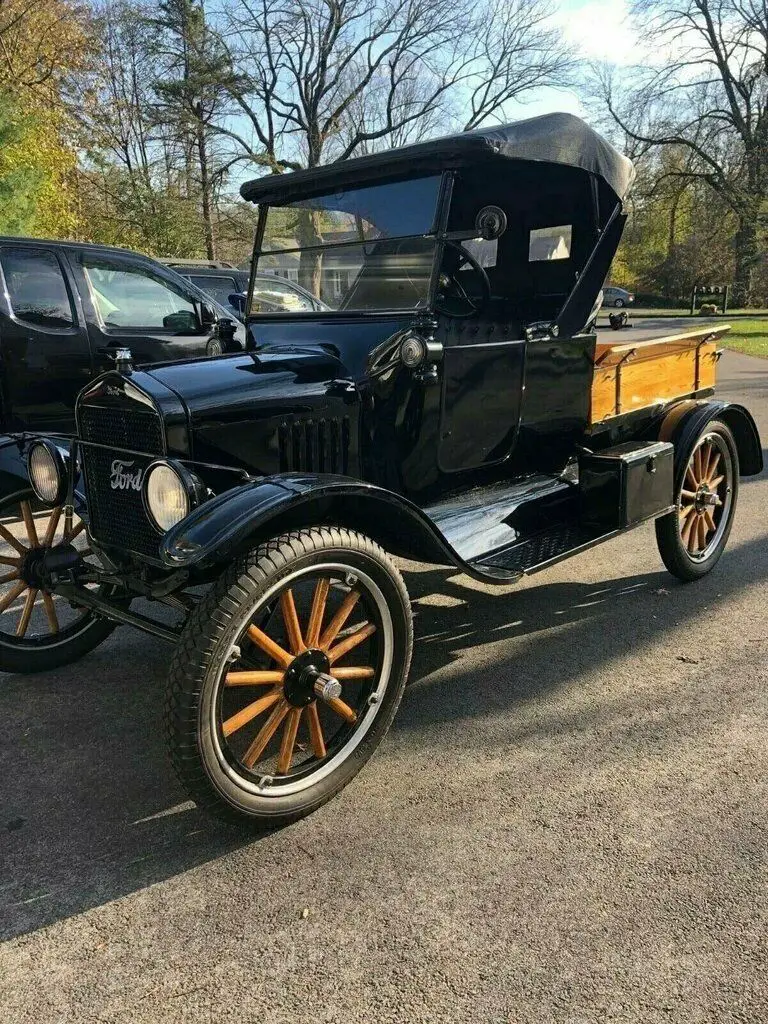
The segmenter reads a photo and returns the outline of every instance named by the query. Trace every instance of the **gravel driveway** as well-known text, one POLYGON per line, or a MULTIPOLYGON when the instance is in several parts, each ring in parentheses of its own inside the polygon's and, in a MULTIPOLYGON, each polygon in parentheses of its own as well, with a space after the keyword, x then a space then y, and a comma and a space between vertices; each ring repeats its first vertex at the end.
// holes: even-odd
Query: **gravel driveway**
MULTIPOLYGON (((184 800, 165 761, 160 727, 167 651, 161 642, 123 629, 80 664, 45 676, 0 678, 0 929, 0 1018, 4 1024, 62 1022, 346 1022, 559 1022, 766 1022, 767 1016, 768 845, 768 586, 768 478, 744 481, 730 547, 717 570, 699 584, 681 586, 663 571, 650 526, 603 545, 511 589, 492 589, 447 571, 412 565, 407 579, 418 618, 413 680, 390 737, 372 763, 340 797, 300 824, 252 842, 212 825, 184 800)), ((727 353, 720 364, 721 394, 748 404, 768 438, 768 363, 727 353)))

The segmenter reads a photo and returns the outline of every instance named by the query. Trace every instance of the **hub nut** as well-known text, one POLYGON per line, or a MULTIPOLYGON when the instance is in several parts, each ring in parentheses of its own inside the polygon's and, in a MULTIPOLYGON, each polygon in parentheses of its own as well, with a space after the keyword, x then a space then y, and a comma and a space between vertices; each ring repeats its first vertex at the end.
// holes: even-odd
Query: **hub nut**
POLYGON ((316 678, 314 684, 314 691, 317 696, 327 702, 334 699, 338 699, 341 695, 342 689, 340 682, 332 676, 321 672, 316 678))

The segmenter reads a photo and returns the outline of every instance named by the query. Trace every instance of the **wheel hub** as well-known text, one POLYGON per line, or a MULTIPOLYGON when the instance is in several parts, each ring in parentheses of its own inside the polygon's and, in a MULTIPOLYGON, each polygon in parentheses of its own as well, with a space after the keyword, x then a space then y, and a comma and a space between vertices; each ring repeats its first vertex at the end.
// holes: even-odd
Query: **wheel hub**
POLYGON ((283 684, 283 692, 286 700, 294 707, 302 708, 316 700, 315 683, 320 675, 327 675, 330 671, 330 663, 326 653, 322 650, 313 648, 305 651, 298 655, 286 669, 283 684))
POLYGON ((80 554, 72 544, 64 543, 50 547, 40 546, 29 549, 23 558, 19 570, 19 576, 30 588, 50 590, 51 578, 52 574, 61 573, 78 568, 83 562, 80 554))
POLYGON ((29 549, 22 560, 19 570, 19 576, 29 587, 36 588, 40 588, 44 578, 44 567, 45 557, 47 549, 42 547, 29 549))

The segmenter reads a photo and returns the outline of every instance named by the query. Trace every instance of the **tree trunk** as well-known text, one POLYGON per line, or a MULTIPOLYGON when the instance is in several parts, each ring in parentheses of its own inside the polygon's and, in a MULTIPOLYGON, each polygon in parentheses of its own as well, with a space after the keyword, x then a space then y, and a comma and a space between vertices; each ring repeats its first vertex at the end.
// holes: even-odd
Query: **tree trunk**
POLYGON ((197 136, 198 153, 200 166, 200 173, 202 200, 202 212, 207 259, 212 261, 216 260, 216 249, 211 214, 211 207, 210 182, 204 124, 201 119, 198 123, 197 136))
POLYGON ((304 209, 299 213, 298 232, 299 244, 302 248, 299 263, 299 284, 308 290, 317 298, 324 298, 321 294, 322 276, 322 252, 315 249, 306 250, 305 247, 322 245, 323 240, 320 229, 320 216, 317 210, 310 210, 304 209))
POLYGON ((734 257, 735 267, 733 296, 732 305, 737 306, 748 306, 754 304, 753 285, 753 279, 754 271, 760 260, 757 232, 757 218, 753 215, 747 215, 740 218, 738 227, 734 237, 734 257))

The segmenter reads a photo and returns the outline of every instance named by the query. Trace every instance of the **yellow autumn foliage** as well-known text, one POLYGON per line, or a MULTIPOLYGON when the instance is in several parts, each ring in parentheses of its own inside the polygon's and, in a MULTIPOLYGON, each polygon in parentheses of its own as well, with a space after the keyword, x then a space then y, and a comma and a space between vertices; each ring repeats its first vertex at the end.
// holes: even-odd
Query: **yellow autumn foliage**
POLYGON ((89 14, 87 8, 71 0, 0 0, 0 91, 7 107, 12 109, 15 126, 11 142, 0 149, 0 177, 24 183, 18 199, 20 206, 29 208, 29 214, 24 222, 24 232, 37 236, 72 237, 77 234, 79 220, 76 169, 77 124, 66 101, 67 93, 73 77, 88 67, 94 35, 89 30, 89 14))

